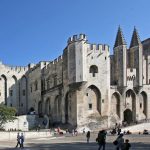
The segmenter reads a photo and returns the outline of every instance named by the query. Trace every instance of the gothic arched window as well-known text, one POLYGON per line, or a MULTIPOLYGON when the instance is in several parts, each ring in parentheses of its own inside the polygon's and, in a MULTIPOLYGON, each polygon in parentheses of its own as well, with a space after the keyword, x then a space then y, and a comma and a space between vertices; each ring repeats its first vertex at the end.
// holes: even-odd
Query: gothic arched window
POLYGON ((92 73, 93 77, 95 77, 95 74, 98 73, 98 67, 96 65, 92 65, 91 67, 90 65, 90 69, 89 72, 92 73))

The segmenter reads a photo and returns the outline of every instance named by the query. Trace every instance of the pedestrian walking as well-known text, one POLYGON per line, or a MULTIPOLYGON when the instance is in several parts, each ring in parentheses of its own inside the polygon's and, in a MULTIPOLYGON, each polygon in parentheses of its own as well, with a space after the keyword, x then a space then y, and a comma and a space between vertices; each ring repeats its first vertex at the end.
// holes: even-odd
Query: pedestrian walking
POLYGON ((130 144, 128 139, 126 139, 122 150, 129 150, 131 146, 131 144, 130 144))
POLYGON ((124 145, 124 143, 123 134, 121 133, 113 143, 116 145, 116 150, 122 150, 122 149, 124 145))
POLYGON ((98 137, 96 138, 96 142, 97 141, 99 146, 98 150, 102 150, 101 149, 103 146, 103 150, 105 150, 106 140, 106 131, 104 130, 100 131, 99 130, 98 137))
POLYGON ((17 148, 19 144, 20 147, 20 135, 18 131, 17 136, 17 143, 16 148, 17 148))
POLYGON ((23 133, 21 133, 20 140, 20 147, 23 148, 24 148, 24 137, 23 133))
POLYGON ((86 135, 87 141, 87 143, 89 143, 90 137, 90 131, 88 131, 86 135))

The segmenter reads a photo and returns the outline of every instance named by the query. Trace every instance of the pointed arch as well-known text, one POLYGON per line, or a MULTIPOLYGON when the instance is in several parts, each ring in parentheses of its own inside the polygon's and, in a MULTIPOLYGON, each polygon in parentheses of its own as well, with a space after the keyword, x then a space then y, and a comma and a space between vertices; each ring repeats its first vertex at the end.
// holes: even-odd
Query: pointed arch
POLYGON ((140 109, 140 113, 143 113, 145 116, 144 120, 146 117, 147 119, 147 96, 146 92, 142 91, 140 94, 140 100, 139 98, 140 104, 139 102, 140 107, 139 105, 140 109))
POLYGON ((125 94, 126 94, 125 97, 125 107, 126 109, 130 109, 132 112, 132 121, 135 122, 136 120, 136 96, 135 92, 131 89, 128 89, 125 94))
POLYGON ((41 115, 42 113, 42 101, 39 101, 38 104, 38 114, 41 115))
POLYGON ((87 110, 89 110, 98 111, 100 115, 101 113, 101 93, 99 89, 94 85, 90 85, 86 90, 86 101, 85 102, 87 106, 87 110))
POLYGON ((12 75, 11 80, 11 85, 9 87, 9 96, 8 100, 9 98, 8 102, 9 100, 9 105, 17 108, 15 109, 18 109, 17 105, 18 105, 17 97, 19 96, 17 95, 18 93, 17 78, 15 75, 12 75))
POLYGON ((120 119, 120 97, 119 93, 115 92, 114 92, 111 97, 111 114, 117 115, 120 119))
POLYGON ((14 74, 12 77, 15 81, 15 84, 17 82, 17 78, 14 74))
POLYGON ((23 107, 20 107, 20 109, 21 112, 26 113, 27 112, 28 104, 27 97, 28 93, 26 92, 28 92, 27 87, 27 77, 24 75, 23 74, 19 83, 19 94, 20 92, 19 102, 18 103, 20 104, 18 105, 23 107))
POLYGON ((45 104, 45 114, 50 115, 51 111, 50 98, 47 98, 45 104))
POLYGON ((4 87, 2 91, 3 97, 4 95, 4 100, 3 100, 5 105, 7 105, 7 94, 8 96, 7 91, 7 77, 3 74, 2 73, 1 78, 2 78, 4 82, 3 83, 3 87, 4 87))
POLYGON ((54 105, 55 117, 56 119, 55 120, 56 122, 60 122, 61 120, 61 99, 59 95, 58 94, 55 98, 54 105))
POLYGON ((67 92, 65 98, 65 123, 68 123, 69 119, 69 92, 67 92))

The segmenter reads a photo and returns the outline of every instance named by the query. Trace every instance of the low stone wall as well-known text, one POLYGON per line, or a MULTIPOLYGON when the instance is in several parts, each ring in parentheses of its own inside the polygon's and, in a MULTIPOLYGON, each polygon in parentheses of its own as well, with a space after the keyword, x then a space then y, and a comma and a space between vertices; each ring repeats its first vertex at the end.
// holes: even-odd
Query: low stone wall
MULTIPOLYGON (((33 131, 35 132, 21 132, 19 133, 23 133, 26 140, 27 139, 33 138, 46 137, 51 137, 52 135, 53 134, 48 131, 43 131, 45 132, 39 131, 40 132, 36 131, 37 132, 33 131)), ((19 132, 0 132, 0 141, 8 141, 15 140, 17 137, 17 133, 19 132)))
POLYGON ((128 130, 133 133, 136 133, 141 132, 142 133, 145 129, 149 131, 150 131, 150 123, 143 123, 141 124, 140 124, 128 127, 122 128, 122 131, 128 131, 128 130))
POLYGON ((21 115, 23 116, 18 116, 17 119, 16 118, 13 122, 9 122, 4 125, 4 129, 7 131, 11 130, 15 130, 28 131, 30 129, 31 129, 36 126, 37 122, 37 118, 36 120, 37 116, 35 115, 21 115))

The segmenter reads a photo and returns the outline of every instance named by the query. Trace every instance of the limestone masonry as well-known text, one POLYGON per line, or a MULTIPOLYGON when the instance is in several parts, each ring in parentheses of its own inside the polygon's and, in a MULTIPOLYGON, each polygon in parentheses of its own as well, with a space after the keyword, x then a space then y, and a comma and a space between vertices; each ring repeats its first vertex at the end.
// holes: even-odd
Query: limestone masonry
POLYGON ((113 55, 110 55, 110 50, 108 45, 98 44, 89 44, 85 34, 75 35, 69 38, 67 45, 63 52, 63 55, 52 61, 42 61, 37 64, 30 64, 26 67, 11 67, 0 63, 0 102, 17 109, 17 114, 22 115, 35 113, 41 116, 46 115, 49 119, 49 124, 69 123, 73 126, 81 126, 85 125, 93 129, 95 126, 108 127, 116 123, 121 123, 124 121, 129 123, 145 119, 150 119, 150 39, 147 39, 141 42, 136 29, 134 28, 130 46, 128 49, 121 29, 119 26, 113 51, 113 55))

